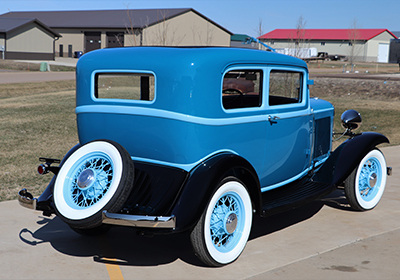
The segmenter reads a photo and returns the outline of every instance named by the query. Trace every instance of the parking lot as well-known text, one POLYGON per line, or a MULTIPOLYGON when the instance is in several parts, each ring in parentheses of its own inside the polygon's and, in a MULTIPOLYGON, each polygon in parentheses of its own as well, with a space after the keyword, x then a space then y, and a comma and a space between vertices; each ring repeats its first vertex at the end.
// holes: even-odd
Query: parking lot
POLYGON ((385 192, 381 202, 374 210, 367 212, 356 212, 349 210, 342 192, 338 191, 326 198, 299 209, 263 219, 255 218, 250 240, 239 260, 232 264, 221 268, 212 268, 204 267, 193 254, 188 235, 184 234, 150 237, 137 236, 134 228, 116 227, 102 237, 83 237, 77 234, 56 217, 43 217, 40 213, 20 207, 17 201, 0 202, 0 221, 2 236, 0 240, 0 279, 217 279, 389 279, 397 279, 400 274, 398 263, 400 256, 400 172, 400 146, 382 148, 389 166, 393 167, 393 176, 389 177, 385 192))

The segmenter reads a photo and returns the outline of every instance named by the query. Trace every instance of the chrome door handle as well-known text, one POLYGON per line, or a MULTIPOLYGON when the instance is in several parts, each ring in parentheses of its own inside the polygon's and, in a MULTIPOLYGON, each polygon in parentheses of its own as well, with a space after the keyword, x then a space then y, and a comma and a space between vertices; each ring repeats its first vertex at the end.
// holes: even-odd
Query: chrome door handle
POLYGON ((267 120, 272 123, 276 123, 276 121, 274 120, 281 119, 277 116, 273 116, 269 115, 268 116, 267 120))

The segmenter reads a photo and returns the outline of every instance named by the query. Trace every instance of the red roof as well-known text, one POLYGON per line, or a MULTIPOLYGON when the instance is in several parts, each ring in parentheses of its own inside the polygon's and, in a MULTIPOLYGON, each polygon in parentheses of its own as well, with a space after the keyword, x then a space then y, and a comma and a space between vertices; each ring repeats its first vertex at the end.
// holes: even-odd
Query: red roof
MULTIPOLYGON (((349 40, 349 33, 354 29, 304 29, 304 35, 300 37, 306 40, 349 40)), ((296 34, 298 30, 296 29, 276 29, 259 37, 258 39, 268 39, 283 40, 299 38, 296 34)), ((357 40, 369 40, 379 35, 384 32, 387 32, 395 38, 398 38, 392 33, 386 29, 358 29, 359 36, 358 36, 357 40)))

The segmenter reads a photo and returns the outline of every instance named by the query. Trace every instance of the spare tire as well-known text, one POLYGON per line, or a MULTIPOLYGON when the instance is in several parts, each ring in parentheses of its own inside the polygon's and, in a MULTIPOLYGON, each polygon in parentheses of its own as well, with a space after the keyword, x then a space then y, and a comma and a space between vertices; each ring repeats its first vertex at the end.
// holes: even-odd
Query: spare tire
POLYGON ((75 229, 89 229, 101 226, 102 222, 102 213, 104 209, 110 212, 118 212, 122 207, 126 201, 132 189, 134 180, 134 166, 129 154, 122 146, 115 142, 106 140, 100 140, 87 143, 76 150, 65 162, 62 166, 57 176, 54 186, 53 194, 55 209, 57 214, 62 220, 75 229))

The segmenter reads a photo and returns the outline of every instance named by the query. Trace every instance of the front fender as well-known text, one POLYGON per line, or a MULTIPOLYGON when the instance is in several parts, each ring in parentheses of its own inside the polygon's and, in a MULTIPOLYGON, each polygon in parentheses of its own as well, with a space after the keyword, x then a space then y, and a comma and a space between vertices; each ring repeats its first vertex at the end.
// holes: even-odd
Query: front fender
POLYGON ((314 176, 312 180, 327 183, 331 183, 336 186, 340 186, 343 182, 358 165, 364 156, 378 145, 384 143, 390 143, 387 137, 381 134, 372 132, 365 132, 355 136, 355 137, 349 139, 344 142, 333 152, 329 158, 318 171, 314 176))
POLYGON ((240 156, 229 153, 221 153, 211 157, 193 169, 187 182, 184 187, 182 192, 171 214, 177 218, 176 231, 183 231, 193 227, 197 223, 219 184, 222 179, 228 176, 235 176, 245 184, 247 188, 256 210, 259 211, 261 206, 260 183, 257 175, 251 164, 240 156))

